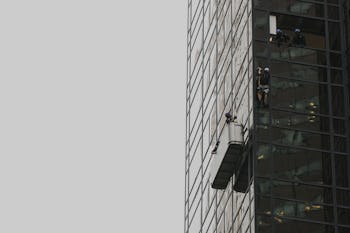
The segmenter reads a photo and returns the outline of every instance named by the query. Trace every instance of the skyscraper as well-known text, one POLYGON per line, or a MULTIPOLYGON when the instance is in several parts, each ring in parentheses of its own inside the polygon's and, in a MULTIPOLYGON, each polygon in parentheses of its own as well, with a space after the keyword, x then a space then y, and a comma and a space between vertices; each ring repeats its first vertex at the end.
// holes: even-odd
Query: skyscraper
POLYGON ((350 233, 350 147, 349 96, 350 0, 188 0, 186 113, 185 212, 184 233, 219 233, 240 232, 287 233, 291 232, 326 233, 350 233))

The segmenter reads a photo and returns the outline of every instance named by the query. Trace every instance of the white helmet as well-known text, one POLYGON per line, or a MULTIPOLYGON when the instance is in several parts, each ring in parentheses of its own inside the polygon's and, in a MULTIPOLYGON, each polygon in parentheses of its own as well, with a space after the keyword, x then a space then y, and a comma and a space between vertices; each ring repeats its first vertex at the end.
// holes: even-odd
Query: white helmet
POLYGON ((266 68, 265 66, 264 71, 269 72, 269 68, 267 66, 266 68))

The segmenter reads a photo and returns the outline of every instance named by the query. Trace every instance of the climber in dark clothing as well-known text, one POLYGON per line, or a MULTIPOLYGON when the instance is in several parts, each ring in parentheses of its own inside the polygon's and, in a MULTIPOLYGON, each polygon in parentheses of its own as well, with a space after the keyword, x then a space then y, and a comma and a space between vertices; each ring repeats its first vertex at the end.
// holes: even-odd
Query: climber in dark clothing
POLYGON ((277 29, 276 31, 276 35, 271 39, 276 42, 277 42, 277 46, 279 47, 284 43, 288 43, 289 39, 289 36, 284 33, 281 29, 277 29))
POLYGON ((302 34, 300 29, 296 28, 295 31, 295 32, 292 42, 294 46, 300 47, 304 47, 306 45, 305 36, 302 34))
MULTIPOLYGON (((269 89, 269 83, 270 77, 269 68, 267 67, 265 67, 264 71, 261 75, 260 78, 259 87, 258 85, 259 93, 258 95, 261 95, 260 98, 260 104, 262 103, 264 107, 267 107, 268 105, 268 94, 270 90, 269 89)), ((259 96, 258 97, 259 100, 259 96)))
POLYGON ((256 81, 256 85, 257 91, 256 89, 257 95, 258 106, 259 108, 262 103, 263 99, 263 94, 261 88, 261 81, 263 72, 260 64, 257 68, 256 81))

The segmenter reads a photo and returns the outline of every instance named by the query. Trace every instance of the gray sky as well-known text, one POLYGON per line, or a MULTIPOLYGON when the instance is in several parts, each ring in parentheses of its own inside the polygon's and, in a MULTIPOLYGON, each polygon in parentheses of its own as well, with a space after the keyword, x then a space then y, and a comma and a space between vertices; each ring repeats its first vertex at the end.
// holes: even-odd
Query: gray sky
POLYGON ((29 1, 15 0, 0 2, 0 232, 70 233, 148 232, 183 232, 185 114, 186 24, 186 1, 163 0, 133 1, 91 0, 29 1))

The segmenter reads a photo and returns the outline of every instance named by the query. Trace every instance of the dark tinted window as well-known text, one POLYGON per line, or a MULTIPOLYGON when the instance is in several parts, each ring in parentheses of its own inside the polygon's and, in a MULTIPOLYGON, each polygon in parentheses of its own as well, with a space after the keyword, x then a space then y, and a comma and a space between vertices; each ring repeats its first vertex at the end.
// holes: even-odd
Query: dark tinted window
MULTIPOLYGON (((271 46, 271 58, 274 59, 280 59, 292 61, 305 63, 312 64, 326 65, 326 57, 325 52, 306 48, 288 47, 278 48, 280 47, 275 46, 271 46)), ((261 55, 267 54, 267 52, 265 51, 261 51, 261 55)))
POLYGON ((340 187, 349 187, 349 178, 348 180, 349 174, 348 167, 349 161, 348 156, 342 155, 335 155, 335 163, 336 181, 336 185, 340 187))
POLYGON ((312 3, 303 1, 291 0, 287 1, 275 0, 255 0, 254 2, 254 6, 258 8, 267 9, 272 9, 275 11, 283 12, 302 15, 318 17, 324 17, 324 6, 321 4, 312 3))
POLYGON ((340 205, 346 206, 350 206, 350 191, 346 190, 343 190, 337 189, 336 193, 337 199, 337 204, 340 205))
POLYGON ((269 216, 260 215, 256 215, 256 228, 258 233, 271 233, 272 231, 271 221, 271 217, 269 216))
POLYGON ((301 129, 308 130, 325 132, 329 132, 329 118, 325 117, 318 116, 314 113, 316 112, 311 112, 311 110, 309 114, 297 114, 293 112, 279 111, 272 111, 272 125, 277 126, 286 127, 296 129, 301 129))
POLYGON ((299 202, 282 200, 275 199, 274 202, 274 207, 273 211, 274 215, 281 217, 287 216, 288 217, 294 217, 298 218, 314 220, 316 221, 331 222, 334 220, 333 211, 333 207, 330 207, 321 205, 311 204, 303 202, 299 202))
POLYGON ((258 39, 265 39, 267 38, 268 28, 268 19, 267 12, 263 11, 256 10, 254 13, 254 36, 258 39))
POLYGON ((282 233, 294 233, 298 232, 317 233, 334 233, 334 229, 333 226, 329 225, 325 225, 314 223, 291 220, 279 219, 275 219, 276 223, 275 228, 275 232, 282 233))
POLYGON ((345 121, 340 119, 333 119, 333 122, 334 132, 338 134, 345 134, 346 127, 345 126, 345 121))
POLYGON ((276 143, 284 145, 293 146, 301 146, 311 148, 319 148, 327 150, 329 150, 330 144, 330 137, 327 135, 318 134, 316 133, 304 132, 296 130, 283 129, 275 127, 271 127, 271 140, 276 143))
POLYGON ((328 13, 328 18, 331 19, 338 20, 339 18, 339 9, 338 7, 329 5, 327 9, 328 13))
POLYGON ((339 84, 343 84, 342 73, 342 71, 340 70, 336 70, 332 69, 331 72, 331 82, 334 83, 339 84))
POLYGON ((279 177, 279 178, 318 184, 323 184, 332 185, 332 180, 331 157, 328 153, 291 148, 287 148, 283 147, 273 146, 272 150, 274 158, 274 167, 275 177, 279 177))
POLYGON ((278 197, 298 200, 307 202, 316 203, 323 203, 332 204, 333 200, 332 189, 324 187, 320 187, 308 185, 299 184, 290 182, 274 181, 273 186, 273 193, 275 197, 278 197))
POLYGON ((328 113, 328 89, 326 85, 320 84, 315 84, 309 83, 293 80, 277 78, 271 78, 271 105, 275 107, 303 112, 309 114, 319 113, 326 114, 328 113))
POLYGON ((345 137, 342 137, 334 136, 334 150, 338 152, 347 152, 347 141, 345 137))
POLYGON ((330 53, 330 65, 334 67, 341 67, 342 65, 342 63, 341 54, 335 53, 330 53))
POLYGON ((322 49, 326 48, 325 43, 325 24, 323 20, 312 19, 308 18, 289 15, 274 14, 277 16, 277 28, 281 29, 283 32, 289 36, 291 40, 294 36, 294 30, 297 28, 301 30, 301 32, 305 37, 307 47, 318 48, 322 48, 322 49))
POLYGON ((345 105, 344 101, 345 99, 344 92, 344 88, 342 87, 336 86, 332 86, 332 109, 333 115, 338 116, 344 116, 345 105))
POLYGON ((269 176, 271 173, 271 156, 270 145, 266 144, 260 144, 262 145, 258 145, 256 155, 257 161, 257 167, 256 171, 258 176, 269 176))
MULTIPOLYGON (((280 62, 272 60, 270 66, 270 70, 271 74, 277 76, 281 77, 294 78, 304 80, 314 81, 327 82, 327 70, 324 68, 315 67, 303 65, 294 64, 285 62, 280 62)), ((335 73, 334 72, 334 76, 340 76, 335 73)))
POLYGON ((342 224, 350 226, 350 209, 340 208, 338 208, 338 223, 341 224, 342 224))
POLYGON ((257 194, 266 195, 270 195, 271 193, 271 188, 272 188, 270 179, 260 178, 256 178, 255 182, 255 186, 256 192, 257 194))
POLYGON ((340 32, 340 27, 339 23, 329 22, 329 45, 330 49, 335 50, 339 50, 341 49, 340 32))

